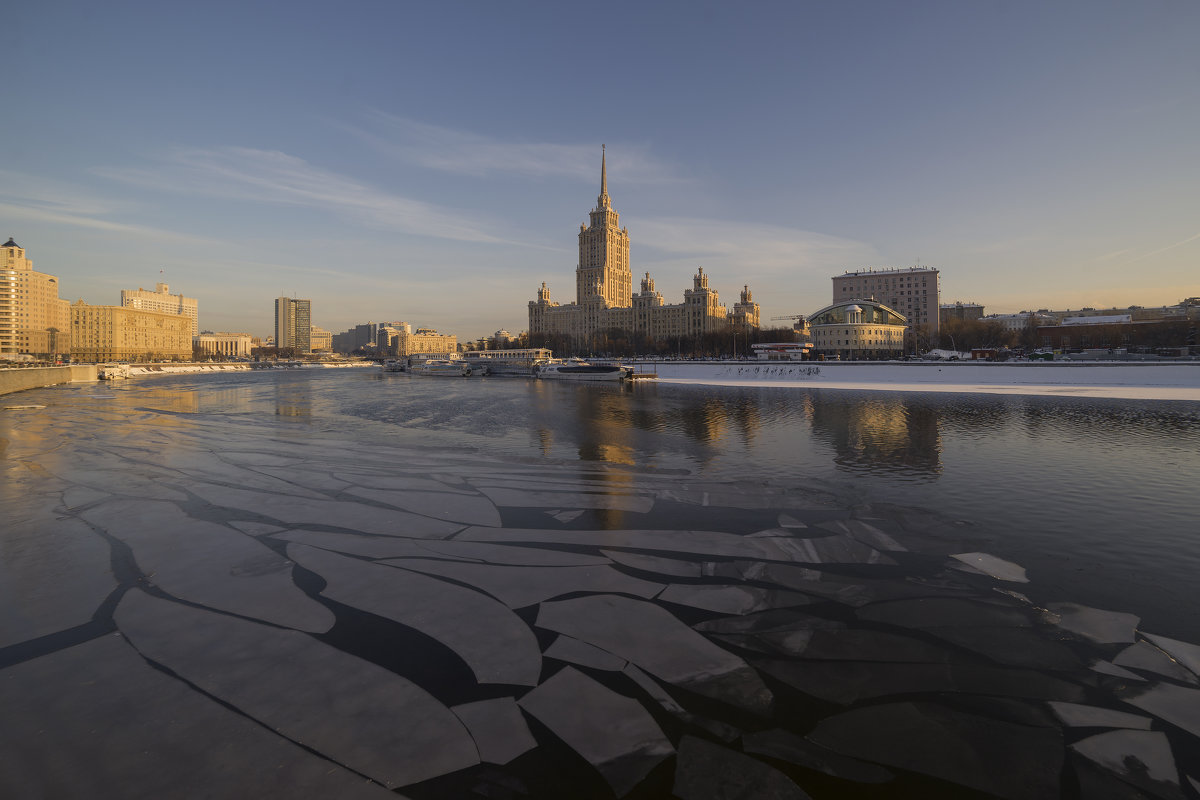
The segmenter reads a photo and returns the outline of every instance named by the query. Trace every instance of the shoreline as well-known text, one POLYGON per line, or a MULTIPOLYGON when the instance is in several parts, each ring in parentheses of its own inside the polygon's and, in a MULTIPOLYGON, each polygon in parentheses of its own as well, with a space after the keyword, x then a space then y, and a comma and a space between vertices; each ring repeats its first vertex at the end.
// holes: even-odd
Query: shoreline
POLYGON ((921 392, 1155 399, 1200 402, 1200 362, 1149 363, 1084 362, 1080 363, 862 362, 638 362, 642 366, 654 369, 660 384, 703 385, 921 392))

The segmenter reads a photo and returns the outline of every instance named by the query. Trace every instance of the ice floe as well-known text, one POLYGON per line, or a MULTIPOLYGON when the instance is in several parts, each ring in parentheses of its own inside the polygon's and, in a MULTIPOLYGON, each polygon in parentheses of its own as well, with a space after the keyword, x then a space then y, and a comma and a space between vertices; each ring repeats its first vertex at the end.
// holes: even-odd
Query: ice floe
POLYGON ((384 617, 425 633, 455 652, 466 662, 480 682, 535 686, 541 671, 541 652, 534 635, 527 625, 504 605, 477 591, 418 573, 349 558, 317 549, 294 544, 288 546, 288 553, 297 563, 319 575, 326 583, 323 595, 355 608, 384 617))
POLYGON ((571 667, 566 667, 519 699, 520 706, 548 728, 601 773, 618 797, 627 794, 660 762, 674 753, 674 748, 650 714, 636 701, 612 691, 571 667))
POLYGON ((187 601, 300 630, 315 632, 326 632, 334 623, 332 612, 306 595, 292 583, 291 562, 255 539, 222 525, 190 518, 174 504, 160 501, 116 500, 82 512, 82 516, 129 546, 134 558, 149 583, 174 596, 187 601))
POLYGON ((774 800, 809 800, 810 796, 783 773, 771 766, 746 755, 693 736, 685 736, 680 744, 672 795, 683 800, 740 800, 744 798, 770 798, 774 800))
POLYGON ((537 742, 532 735, 514 699, 505 697, 485 700, 454 706, 450 708, 466 726, 474 740, 482 761, 494 764, 506 764, 537 746, 537 742))
POLYGON ((115 616, 120 629, 143 656, 164 666, 203 691, 289 738, 392 789, 474 765, 480 759, 473 741, 458 717, 424 690, 397 674, 318 642, 309 636, 153 598, 133 589, 122 599, 115 616), (410 725, 419 727, 420 736, 412 735, 410 725))
POLYGON ((741 659, 708 641, 661 607, 648 602, 612 595, 597 595, 544 603, 540 607, 536 624, 541 628, 568 635, 626 659, 665 682, 759 713, 767 713, 773 698, 757 674, 741 659))
POLYGON ((974 552, 954 554, 949 557, 959 562, 961 566, 966 566, 997 579, 1009 582, 1029 583, 1025 569, 1013 563, 985 553, 974 552))

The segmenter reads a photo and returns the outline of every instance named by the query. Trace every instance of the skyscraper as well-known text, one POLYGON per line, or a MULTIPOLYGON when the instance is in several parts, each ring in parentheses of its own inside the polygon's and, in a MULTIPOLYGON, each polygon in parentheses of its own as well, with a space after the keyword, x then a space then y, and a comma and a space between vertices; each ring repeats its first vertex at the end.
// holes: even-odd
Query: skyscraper
POLYGON ((302 300, 285 297, 277 297, 275 303, 275 341, 278 348, 294 348, 299 355, 312 352, 311 301, 306 299, 302 300))

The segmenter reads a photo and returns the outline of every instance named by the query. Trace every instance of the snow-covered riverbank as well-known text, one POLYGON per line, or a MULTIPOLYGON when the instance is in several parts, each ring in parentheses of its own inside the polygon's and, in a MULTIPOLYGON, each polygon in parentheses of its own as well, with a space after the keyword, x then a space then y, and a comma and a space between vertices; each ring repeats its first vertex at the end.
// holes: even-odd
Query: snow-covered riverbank
POLYGON ((1096 396, 1135 399, 1165 399, 1200 401, 1200 362, 1144 363, 1094 363, 1034 362, 1006 363, 933 362, 701 362, 669 361, 639 364, 639 371, 655 372, 660 382, 717 385, 786 386, 866 390, 1096 396))

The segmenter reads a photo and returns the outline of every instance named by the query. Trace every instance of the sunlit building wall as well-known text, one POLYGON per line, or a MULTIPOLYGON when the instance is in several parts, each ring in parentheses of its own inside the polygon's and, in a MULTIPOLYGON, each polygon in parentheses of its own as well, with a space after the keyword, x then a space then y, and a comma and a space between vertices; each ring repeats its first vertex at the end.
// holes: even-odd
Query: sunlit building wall
POLYGON ((196 351, 201 357, 240 358, 249 356, 252 343, 252 337, 246 333, 205 332, 193 337, 193 344, 196 351))
POLYGON ((115 361, 191 360, 193 342, 190 319, 177 314, 138 310, 119 306, 99 306, 87 305, 81 300, 70 306, 71 355, 73 360, 88 363, 99 363, 115 361))
POLYGON ((858 299, 848 302, 836 303, 819 310, 809 317, 814 356, 835 357, 843 360, 886 359, 893 358, 903 353, 907 319, 895 310, 874 301, 858 299))
POLYGON ((156 283, 155 291, 141 289, 121 291, 121 306, 142 310, 179 314, 189 318, 191 323, 191 333, 194 337, 198 332, 198 304, 196 299, 170 293, 168 283, 156 283))
POLYGON ((910 267, 906 268, 888 268, 851 271, 832 278, 833 292, 832 302, 836 304, 851 300, 866 299, 885 304, 904 316, 912 326, 925 325, 930 336, 938 334, 940 322, 940 275, 939 270, 927 267, 910 267))
POLYGON ((48 357, 67 352, 70 347, 70 305, 67 300, 59 298, 59 286, 57 277, 35 271, 31 260, 26 257, 26 251, 11 238, 0 249, 0 356, 12 356, 23 354, 39 357, 48 357))

